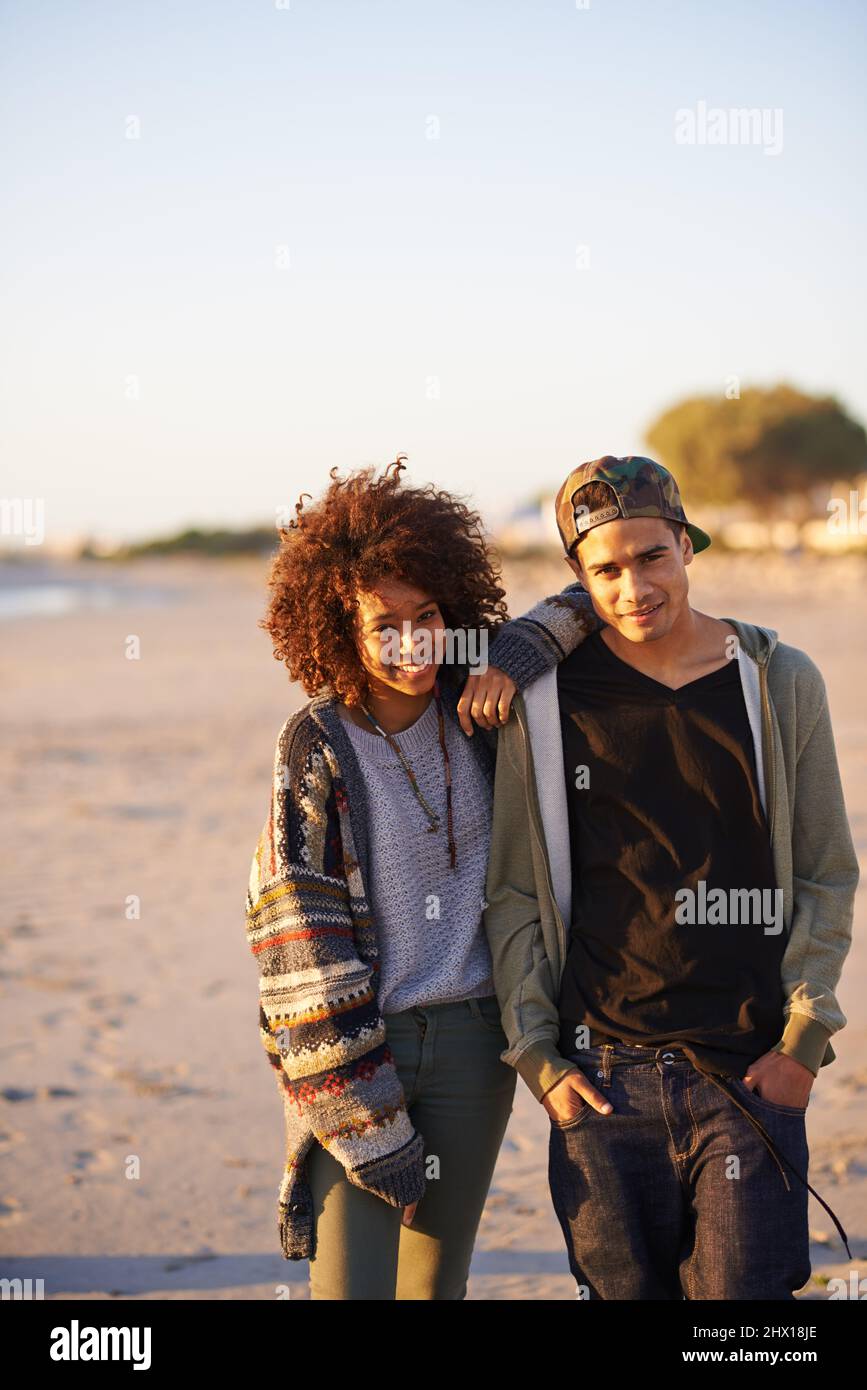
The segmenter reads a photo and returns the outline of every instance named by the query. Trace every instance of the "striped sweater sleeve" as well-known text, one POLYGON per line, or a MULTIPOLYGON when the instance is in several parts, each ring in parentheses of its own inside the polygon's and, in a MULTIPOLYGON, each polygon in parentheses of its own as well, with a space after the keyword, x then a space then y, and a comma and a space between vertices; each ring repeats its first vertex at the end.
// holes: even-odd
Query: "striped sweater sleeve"
POLYGON ((374 992, 375 936, 352 844, 345 789, 333 751, 312 729, 311 719, 297 716, 284 726, 277 743, 270 810, 252 861, 247 897, 246 936, 259 970, 260 1035, 271 1064, 282 1070, 281 1082, 292 1111, 343 1167, 350 1181, 399 1208, 420 1199, 425 1189, 423 1139, 413 1128, 374 992))
POLYGON ((585 638, 603 626, 586 591, 577 581, 558 593, 543 599, 526 613, 499 628, 489 647, 488 662, 504 671, 521 691, 572 652, 585 638))

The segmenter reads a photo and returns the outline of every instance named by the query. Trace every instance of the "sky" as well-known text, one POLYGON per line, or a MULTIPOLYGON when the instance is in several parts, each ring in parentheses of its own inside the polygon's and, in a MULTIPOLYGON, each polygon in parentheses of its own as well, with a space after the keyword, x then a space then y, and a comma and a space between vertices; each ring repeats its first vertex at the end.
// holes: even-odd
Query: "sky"
POLYGON ((43 498, 46 535, 134 539, 192 526, 272 524, 302 491, 315 495, 339 472, 408 455, 408 477, 470 497, 492 527, 528 496, 555 487, 577 463, 606 454, 646 453, 645 430, 659 412, 687 394, 782 381, 834 396, 867 423, 867 379, 863 358, 867 6, 854 0, 656 0, 463 0, 164 0, 0 1, 0 498, 43 498), (766 124, 748 144, 717 117, 715 144, 699 113, 756 107, 766 124))

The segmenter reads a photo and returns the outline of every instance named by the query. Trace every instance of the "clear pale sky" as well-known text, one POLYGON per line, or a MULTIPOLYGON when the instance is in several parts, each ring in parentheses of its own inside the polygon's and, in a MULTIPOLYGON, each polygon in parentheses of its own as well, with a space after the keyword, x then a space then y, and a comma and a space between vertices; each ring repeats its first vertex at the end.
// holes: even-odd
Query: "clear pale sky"
POLYGON ((574 464, 607 453, 641 452, 653 415, 685 393, 787 379, 806 389, 833 392, 863 423, 867 418, 864 336, 866 6, 856 0, 592 1, 585 11, 568 0, 291 0, 288 9, 249 0, 98 0, 66 4, 8 0, 0 6, 2 165, 0 416, 4 497, 44 497, 47 533, 139 537, 191 525, 268 523, 303 490, 316 494, 335 463, 343 470, 407 453, 411 478, 471 494, 491 524, 535 489, 557 485, 574 464), (706 107, 782 109, 782 150, 675 142, 676 111, 706 107))

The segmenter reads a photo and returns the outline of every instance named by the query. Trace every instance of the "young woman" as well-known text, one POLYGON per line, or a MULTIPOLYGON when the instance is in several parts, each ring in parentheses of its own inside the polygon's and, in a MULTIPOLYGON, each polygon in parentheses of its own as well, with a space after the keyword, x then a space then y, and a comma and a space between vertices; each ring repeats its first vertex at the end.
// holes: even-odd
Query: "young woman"
POLYGON ((507 720, 511 696, 575 647, 599 623, 578 584, 509 624, 498 574, 477 514, 443 490, 403 485, 401 457, 378 478, 370 467, 333 482, 313 506, 299 504, 272 563, 267 628, 277 657, 313 699, 285 723, 277 739, 270 810, 252 862, 247 901, 247 938, 260 972, 260 1031, 283 1100, 288 1154, 278 1196, 281 1248, 286 1259, 310 1258, 311 1296, 316 1299, 463 1299, 475 1237, 512 1105, 516 1074, 499 1056, 509 1046, 502 1028, 483 923, 497 725, 507 720), (468 677, 457 635, 481 643, 491 634, 488 673, 468 677))

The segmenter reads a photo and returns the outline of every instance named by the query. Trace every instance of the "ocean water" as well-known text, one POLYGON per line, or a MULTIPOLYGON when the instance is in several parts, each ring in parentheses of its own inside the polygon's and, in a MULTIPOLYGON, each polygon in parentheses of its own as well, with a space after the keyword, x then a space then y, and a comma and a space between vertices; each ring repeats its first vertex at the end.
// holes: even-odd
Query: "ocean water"
POLYGON ((29 564, 25 567, 14 565, 0 565, 0 621, 75 613, 84 609, 108 609, 127 606, 160 606, 174 600, 180 591, 172 586, 151 584, 102 576, 69 573, 51 566, 37 567, 29 564))

